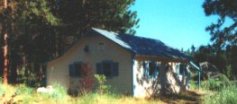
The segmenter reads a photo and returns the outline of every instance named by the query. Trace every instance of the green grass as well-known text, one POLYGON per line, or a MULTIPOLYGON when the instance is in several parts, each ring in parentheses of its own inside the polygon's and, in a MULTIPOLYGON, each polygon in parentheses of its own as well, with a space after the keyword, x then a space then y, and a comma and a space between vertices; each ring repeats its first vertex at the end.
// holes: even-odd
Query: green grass
POLYGON ((210 92, 210 93, 203 97, 204 98, 203 101, 205 104, 236 104, 237 102, 237 85, 236 83, 232 83, 228 78, 224 76, 220 76, 220 77, 210 79, 202 83, 202 88, 210 92))
MULTIPOLYGON (((52 93, 48 94, 37 93, 35 88, 30 88, 23 84, 13 86, 9 85, 2 85, 0 82, 0 104, 6 103, 13 104, 13 103, 20 104, 160 104, 175 103, 179 104, 180 103, 196 103, 200 102, 199 100, 200 96, 196 92, 196 91, 188 93, 183 93, 178 95, 168 96, 159 96, 155 98, 146 99, 140 98, 135 98, 131 96, 127 96, 115 93, 116 92, 111 92, 107 86, 104 83, 100 83, 98 88, 95 92, 91 92, 83 93, 83 95, 76 97, 72 97, 67 94, 66 89, 59 85, 60 84, 55 84, 53 85, 53 89, 54 89, 52 93)), ((102 81, 103 82, 102 77, 98 77, 98 81, 102 81)), ((195 84, 192 85, 195 86, 195 84)))
POLYGON ((204 103, 207 104, 236 104, 237 102, 237 86, 235 85, 232 85, 225 87, 216 92, 213 93, 209 95, 205 96, 204 103))
POLYGON ((62 87, 58 85, 54 85, 54 89, 53 93, 49 94, 44 94, 38 93, 37 94, 36 89, 28 87, 24 85, 23 84, 14 86, 4 85, 0 84, 0 104, 5 103, 9 103, 26 104, 38 103, 42 104, 47 103, 64 104, 69 102, 70 98, 67 94, 65 89, 62 87))
POLYGON ((215 78, 211 78, 207 80, 202 82, 201 87, 204 89, 214 91, 219 91, 226 87, 230 86, 231 85, 231 81, 224 75, 222 75, 220 76, 215 78))
POLYGON ((37 94, 36 89, 28 87, 22 84, 20 85, 12 86, 8 85, 8 86, 0 84, 0 104, 6 103, 10 103, 10 104, 14 103, 19 104, 101 104, 119 104, 123 103, 130 104, 157 104, 157 103, 161 104, 165 103, 160 100, 156 99, 151 100, 145 99, 137 99, 133 97, 129 96, 118 95, 110 93, 102 93, 104 94, 96 93, 87 93, 81 96, 76 97, 72 97, 68 95, 67 94, 65 88, 59 85, 53 85, 54 91, 53 93, 49 94, 44 94, 38 93, 37 94))

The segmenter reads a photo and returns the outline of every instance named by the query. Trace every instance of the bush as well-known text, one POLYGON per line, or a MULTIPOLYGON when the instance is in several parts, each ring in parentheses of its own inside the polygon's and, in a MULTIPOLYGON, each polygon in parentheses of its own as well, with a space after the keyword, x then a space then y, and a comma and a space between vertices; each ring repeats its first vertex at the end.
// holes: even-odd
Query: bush
POLYGON ((232 86, 228 86, 220 90, 221 91, 216 93, 212 95, 210 95, 205 97, 204 102, 206 104, 236 104, 237 100, 237 86, 235 85, 230 85, 232 86))
POLYGON ((225 87, 230 85, 230 80, 223 74, 213 77, 202 83, 202 88, 209 90, 216 91, 223 89, 225 87))

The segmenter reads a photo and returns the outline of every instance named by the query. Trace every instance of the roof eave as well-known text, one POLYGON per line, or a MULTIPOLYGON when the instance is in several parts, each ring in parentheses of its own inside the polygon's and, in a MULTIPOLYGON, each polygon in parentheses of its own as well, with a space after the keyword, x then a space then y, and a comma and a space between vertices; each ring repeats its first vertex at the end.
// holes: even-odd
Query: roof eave
POLYGON ((151 60, 156 61, 171 62, 178 62, 187 63, 190 61, 188 59, 174 58, 165 57, 163 56, 149 55, 136 54, 135 57, 137 60, 151 60))

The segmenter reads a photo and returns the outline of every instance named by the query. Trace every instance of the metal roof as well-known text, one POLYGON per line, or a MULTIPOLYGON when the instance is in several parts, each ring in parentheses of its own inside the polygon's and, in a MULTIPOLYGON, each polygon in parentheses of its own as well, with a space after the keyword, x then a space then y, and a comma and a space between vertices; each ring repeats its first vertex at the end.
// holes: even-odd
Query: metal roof
POLYGON ((155 56, 159 56, 172 59, 187 60, 189 60, 189 57, 183 53, 176 49, 170 47, 166 45, 162 42, 159 40, 142 37, 140 37, 132 35, 116 33, 114 32, 101 29, 97 28, 92 28, 92 30, 109 39, 118 44, 124 48, 129 50, 133 52, 138 55, 155 56))

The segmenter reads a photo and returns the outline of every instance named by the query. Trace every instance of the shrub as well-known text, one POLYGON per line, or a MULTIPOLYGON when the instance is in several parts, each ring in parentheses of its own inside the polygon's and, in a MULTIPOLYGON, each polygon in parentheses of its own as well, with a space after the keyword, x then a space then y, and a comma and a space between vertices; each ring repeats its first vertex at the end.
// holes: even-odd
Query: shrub
POLYGON ((95 77, 98 84, 97 92, 100 94, 108 93, 110 88, 109 86, 105 84, 106 82, 106 77, 104 75, 100 75, 96 74, 95 77))
POLYGON ((237 100, 237 88, 236 90, 237 86, 235 85, 230 85, 232 86, 228 86, 222 89, 218 92, 214 93, 213 95, 205 96, 204 103, 207 104, 236 104, 237 100))
POLYGON ((230 81, 224 74, 220 74, 222 75, 219 75, 215 77, 213 77, 202 83, 202 86, 204 89, 216 91, 220 90, 225 87, 230 85, 230 81))

